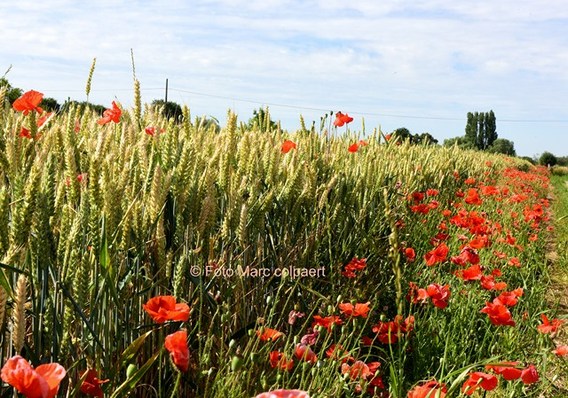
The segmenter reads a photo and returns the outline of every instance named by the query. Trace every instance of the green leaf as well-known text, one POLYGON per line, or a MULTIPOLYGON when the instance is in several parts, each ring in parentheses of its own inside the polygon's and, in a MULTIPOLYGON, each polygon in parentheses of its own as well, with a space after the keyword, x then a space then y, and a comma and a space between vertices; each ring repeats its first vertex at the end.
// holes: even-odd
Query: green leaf
POLYGON ((150 330, 140 336, 129 345, 123 352, 119 361, 120 367, 123 367, 127 365, 132 362, 137 353, 142 346, 145 340, 154 330, 150 330))
POLYGON ((103 217, 101 232, 102 237, 100 249, 99 254, 99 261, 101 265, 107 272, 111 273, 111 265, 109 256, 108 251, 108 244, 106 230, 106 223, 103 217))
POLYGON ((117 305, 121 304, 119 300, 116 286, 114 278, 112 265, 108 251, 108 243, 106 229, 106 222, 103 216, 101 231, 101 244, 99 252, 99 260, 105 281, 110 291, 112 298, 117 305))
POLYGON ((122 384, 118 387, 110 397, 111 398, 116 398, 120 397, 125 396, 134 390, 137 384, 151 367, 154 363, 160 354, 160 349, 137 371, 122 384))
POLYGON ((7 264, 0 263, 0 284, 8 294, 10 296, 12 296, 12 289, 8 280, 6 276, 3 268, 7 267, 8 268, 13 268, 6 265, 7 264))

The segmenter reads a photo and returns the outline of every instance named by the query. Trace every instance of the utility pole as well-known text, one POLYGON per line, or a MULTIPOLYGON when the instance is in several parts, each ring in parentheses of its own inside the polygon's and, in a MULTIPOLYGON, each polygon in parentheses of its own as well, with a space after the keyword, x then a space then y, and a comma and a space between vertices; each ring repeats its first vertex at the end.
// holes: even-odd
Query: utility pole
POLYGON ((168 78, 166 78, 165 94, 165 103, 169 102, 168 101, 168 78))

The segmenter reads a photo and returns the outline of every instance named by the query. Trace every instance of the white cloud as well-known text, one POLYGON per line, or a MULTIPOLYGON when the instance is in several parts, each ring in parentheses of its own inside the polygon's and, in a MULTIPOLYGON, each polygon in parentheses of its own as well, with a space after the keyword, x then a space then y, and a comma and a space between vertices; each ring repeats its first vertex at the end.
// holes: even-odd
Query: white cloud
MULTIPOLYGON (((0 35, 3 39, 0 70, 5 70, 11 62, 15 66, 8 77, 17 86, 56 88, 63 90, 62 97, 81 96, 92 58, 98 57, 91 98, 107 104, 115 94, 126 104, 131 94, 117 90, 131 87, 130 48, 134 49, 137 73, 143 88, 161 87, 168 76, 172 87, 215 96, 252 99, 268 103, 286 103, 321 108, 338 107, 375 113, 464 117, 467 111, 492 108, 505 118, 525 118, 568 119, 563 106, 567 101, 568 63, 568 11, 563 0, 551 0, 543 4, 526 0, 484 0, 473 3, 442 0, 429 0, 414 2, 367 0, 347 3, 337 0, 268 0, 170 1, 166 4, 140 0, 79 3, 69 0, 47 0, 40 3, 24 0, 9 6, 0 5, 0 35)), ((177 98, 217 108, 222 116, 231 101, 177 91, 177 98)), ((447 123, 421 120, 433 126, 423 128, 441 136, 463 134, 447 123)), ((280 108, 280 112, 290 118, 288 125, 295 125, 299 111, 280 108)), ((162 93, 150 90, 143 93, 148 101, 162 93)), ((395 128, 415 120, 398 118, 395 128)))

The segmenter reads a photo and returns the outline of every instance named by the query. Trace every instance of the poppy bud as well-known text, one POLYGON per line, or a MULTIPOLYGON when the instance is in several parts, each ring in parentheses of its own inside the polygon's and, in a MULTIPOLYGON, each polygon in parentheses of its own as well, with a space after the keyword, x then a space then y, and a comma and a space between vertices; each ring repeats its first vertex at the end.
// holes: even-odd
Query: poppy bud
POLYGON ((240 370, 243 364, 243 359, 237 356, 235 356, 232 358, 231 365, 231 370, 234 372, 240 370))
POLYGON ((132 364, 129 364, 127 368, 126 373, 127 379, 131 378, 137 370, 137 369, 136 365, 132 364))

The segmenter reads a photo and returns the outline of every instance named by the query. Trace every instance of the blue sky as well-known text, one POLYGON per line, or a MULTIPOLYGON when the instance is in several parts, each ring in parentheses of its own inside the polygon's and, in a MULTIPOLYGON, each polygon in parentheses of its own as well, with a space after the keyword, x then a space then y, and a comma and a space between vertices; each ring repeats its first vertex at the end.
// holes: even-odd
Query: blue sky
POLYGON ((141 0, 79 2, 74 0, 17 1, 0 4, 0 75, 12 65, 7 78, 15 87, 38 90, 63 102, 67 97, 84 101, 87 76, 93 57, 98 59, 89 100, 108 106, 115 99, 131 107, 133 94, 130 49, 134 51, 137 76, 141 83, 144 102, 164 97, 165 78, 169 78, 169 99, 189 106, 193 115, 214 115, 224 124, 227 110, 234 109, 245 122, 259 106, 268 105, 274 118, 281 120, 283 127, 291 131, 299 127, 300 113, 308 122, 319 119, 327 111, 344 111, 356 118, 350 129, 359 130, 363 116, 367 130, 380 127, 386 133, 403 126, 415 133, 429 132, 439 140, 463 135, 467 111, 495 111, 499 136, 514 141, 518 155, 533 156, 547 150, 559 156, 568 155, 568 62, 568 8, 563 0, 480 0, 475 2, 438 0, 396 1, 357 0, 349 2, 334 0, 202 0, 161 2, 141 0))

